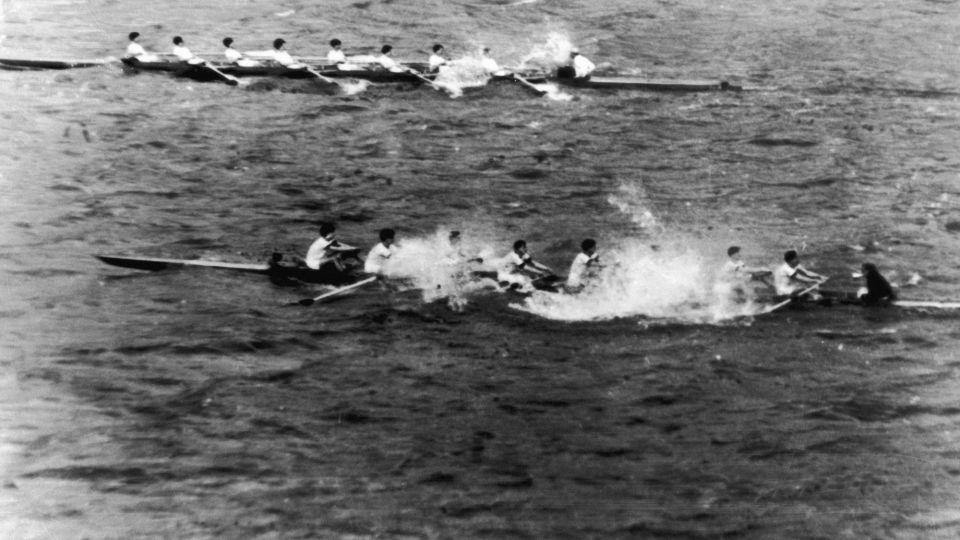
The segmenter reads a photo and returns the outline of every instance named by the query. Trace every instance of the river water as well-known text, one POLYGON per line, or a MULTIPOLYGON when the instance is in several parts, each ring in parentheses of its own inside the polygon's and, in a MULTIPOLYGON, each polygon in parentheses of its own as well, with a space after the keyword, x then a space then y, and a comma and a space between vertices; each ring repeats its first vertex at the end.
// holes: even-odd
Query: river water
POLYGON ((124 75, 117 64, 60 72, 0 72, 0 483, 0 534, 6 537, 235 537, 538 538, 631 537, 952 538, 960 534, 960 334, 956 312, 813 306, 742 318, 711 297, 710 277, 733 243, 752 265, 772 266, 791 247, 838 289, 855 289, 852 270, 873 261, 912 299, 960 298, 960 3, 955 1, 631 2, 530 1, 170 2, 148 6, 129 0, 2 0, 0 57, 60 59, 120 57, 128 31, 139 30, 146 47, 164 52, 172 35, 181 34, 194 51, 215 51, 228 33, 241 49, 262 49, 282 35, 294 54, 321 55, 329 38, 342 38, 348 54, 368 54, 390 41, 402 60, 423 60, 434 41, 458 59, 488 44, 504 66, 577 47, 606 73, 682 79, 723 79, 745 86, 744 92, 689 94, 557 89, 543 99, 511 84, 468 89, 458 98, 426 87, 387 85, 334 95, 310 80, 225 87, 152 74, 124 75), (341 239, 368 248, 381 227, 396 227, 406 261, 396 270, 429 285, 423 258, 450 229, 462 230, 469 249, 502 255, 520 237, 545 264, 565 270, 584 237, 595 237, 612 267, 599 289, 576 298, 475 294, 456 310, 427 293, 377 285, 308 309, 281 305, 323 289, 278 287, 259 276, 200 270, 145 273, 106 267, 90 255, 111 253, 258 262, 274 251, 303 254, 320 220, 337 221, 341 239))

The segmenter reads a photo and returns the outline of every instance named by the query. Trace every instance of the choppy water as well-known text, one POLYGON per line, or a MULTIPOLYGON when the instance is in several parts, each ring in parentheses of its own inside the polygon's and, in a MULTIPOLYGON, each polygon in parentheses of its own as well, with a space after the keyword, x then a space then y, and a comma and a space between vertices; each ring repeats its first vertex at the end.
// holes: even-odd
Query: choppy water
POLYGON ((62 72, 0 72, 0 183, 2 187, 0 441, 0 531, 11 537, 248 536, 515 537, 954 537, 960 532, 957 313, 810 307, 737 323, 711 324, 707 313, 674 311, 675 300, 690 297, 734 242, 754 264, 774 264, 782 250, 795 247, 839 288, 854 288, 849 272, 870 259, 898 282, 921 276, 902 296, 957 299, 960 178, 960 5, 951 1, 754 3, 746 2, 348 2, 302 3, 168 2, 149 9, 130 1, 2 1, 1 57, 82 58, 120 56, 127 31, 138 29, 146 46, 163 51, 171 35, 182 34, 195 51, 214 50, 225 33, 252 50, 282 34, 295 54, 321 54, 329 37, 340 37, 351 54, 365 54, 389 40, 404 59, 421 60, 435 40, 460 57, 487 43, 507 66, 557 40, 573 43, 608 72, 675 78, 724 78, 749 88, 744 92, 688 95, 564 90, 567 99, 540 99, 509 85, 472 90, 455 99, 426 87, 372 87, 351 96, 327 95, 308 81, 240 88, 121 73, 117 66, 62 72), (545 263, 565 269, 583 237, 592 236, 623 268, 596 295, 554 303, 490 295, 471 297, 461 313, 415 292, 373 287, 310 309, 280 306, 315 290, 279 288, 255 277, 208 271, 143 274, 104 267, 89 255, 104 252, 253 262, 274 251, 303 252, 319 219, 335 219, 345 241, 371 246, 380 227, 394 226, 411 247, 454 227, 479 248, 503 251, 520 236, 545 263))

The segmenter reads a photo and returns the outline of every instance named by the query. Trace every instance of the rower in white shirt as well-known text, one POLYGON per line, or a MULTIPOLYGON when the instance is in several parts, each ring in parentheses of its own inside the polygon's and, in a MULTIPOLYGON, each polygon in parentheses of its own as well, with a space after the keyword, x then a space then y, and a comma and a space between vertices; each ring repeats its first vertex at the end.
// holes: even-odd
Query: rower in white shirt
POLYGON ((154 62, 159 61, 157 55, 148 52, 136 41, 140 36, 139 32, 131 32, 128 36, 129 42, 126 49, 124 57, 127 58, 133 58, 143 62, 154 62))
POLYGON ((570 268, 565 286, 566 291, 572 293, 580 292, 586 285, 588 281, 594 277, 592 274, 595 268, 599 268, 599 257, 596 247, 596 241, 592 239, 585 239, 581 244, 581 252, 577 254, 572 263, 570 268))
POLYGON ((345 265, 344 258, 350 253, 355 253, 357 249, 342 243, 337 240, 335 236, 336 228, 334 224, 327 222, 323 222, 320 226, 319 232, 320 236, 312 243, 307 252, 304 262, 308 268, 315 269, 320 269, 321 266, 327 263, 332 263, 340 270, 345 270, 345 265))
POLYGON ((408 71, 398 64, 394 59, 389 56, 393 49, 391 45, 383 45, 381 49, 381 53, 375 60, 381 67, 392 72, 403 72, 408 71))
POLYGON ((432 53, 429 58, 429 72, 435 72, 439 71, 440 67, 447 65, 448 61, 442 55, 444 48, 441 44, 435 44, 432 48, 432 53))
POLYGON ((254 60, 248 58, 242 53, 232 47, 234 40, 230 37, 225 37, 222 42, 225 47, 224 55, 228 61, 242 67, 253 67, 258 66, 261 64, 254 60))
POLYGON ((547 267, 533 260, 527 249, 527 244, 525 240, 517 240, 514 244, 511 252, 499 261, 497 279, 501 282, 506 282, 509 287, 521 290, 529 290, 532 286, 533 279, 550 276, 553 272, 547 267))
POLYGON ((392 246, 395 239, 395 230, 387 228, 379 232, 380 243, 375 246, 371 250, 367 256, 364 265, 364 272, 372 274, 382 275, 384 267, 393 254, 392 246))
POLYGON ((773 278, 775 290, 777 295, 786 296, 793 296, 815 284, 820 283, 828 278, 806 269, 800 265, 798 254, 795 250, 789 250, 784 255, 784 263, 777 267, 773 272, 773 278))
POLYGON ((295 59, 284 49, 285 41, 281 38, 276 38, 273 43, 272 60, 286 67, 294 69, 302 68, 306 66, 295 59))
POLYGON ((588 59, 582 55, 576 50, 572 50, 570 56, 575 78, 587 78, 597 67, 588 59))
POLYGON ((173 39, 173 45, 172 53, 180 60, 188 63, 192 65, 198 65, 205 64, 203 60, 195 56, 185 45, 181 36, 175 36, 173 39))
POLYGON ((331 49, 327 54, 327 63, 335 65, 341 64, 347 62, 346 55, 341 49, 342 43, 339 39, 333 39, 329 42, 331 49))
POLYGON ((481 66, 487 75, 504 75, 508 74, 508 70, 501 69, 496 60, 489 56, 490 51, 490 47, 483 47, 480 58, 481 66))

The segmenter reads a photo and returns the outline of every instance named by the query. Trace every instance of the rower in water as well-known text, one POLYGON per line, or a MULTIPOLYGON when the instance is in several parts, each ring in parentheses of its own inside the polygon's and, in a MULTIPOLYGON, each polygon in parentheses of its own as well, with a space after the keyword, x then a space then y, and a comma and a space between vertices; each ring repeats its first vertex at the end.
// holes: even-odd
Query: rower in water
POLYGON ((890 283, 880 274, 876 265, 871 263, 863 263, 861 267, 863 277, 865 281, 865 286, 858 291, 858 299, 865 305, 874 305, 885 304, 896 300, 897 295, 890 283))
POLYGON ((140 36, 139 32, 134 31, 128 34, 129 42, 126 49, 124 57, 127 58, 132 58, 142 62, 153 62, 160 61, 156 54, 147 52, 137 41, 140 36))
MULTIPOLYGON (((794 297, 811 286, 825 281, 826 277, 811 271, 801 266, 798 254, 795 250, 790 250, 784 253, 784 262, 773 271, 774 288, 777 296, 794 297)), ((819 295, 808 293, 813 299, 817 299, 819 295)))
POLYGON ((428 71, 432 73, 438 72, 442 66, 446 66, 448 64, 448 60, 442 56, 445 47, 438 43, 432 46, 432 53, 429 58, 428 62, 429 66, 428 71))
POLYGON ((319 232, 320 236, 312 243, 307 252, 304 262, 307 267, 316 270, 325 264, 333 264, 340 271, 346 270, 346 264, 347 254, 356 253, 357 249, 339 242, 335 237, 336 229, 334 224, 325 222, 320 225, 319 232))
POLYGON ((367 256, 364 265, 364 272, 377 275, 383 275, 384 267, 394 253, 393 246, 395 239, 395 230, 386 227, 379 232, 380 243, 373 247, 367 256))
POLYGON ((597 245, 595 240, 587 238, 581 244, 581 252, 576 255, 571 265, 566 282, 564 286, 564 290, 569 293, 576 293, 581 292, 590 281, 596 278, 596 271, 601 268, 597 251, 597 245))
POLYGON ((224 54, 228 62, 243 67, 255 67, 260 65, 260 63, 245 56, 244 54, 232 47, 234 40, 230 37, 225 37, 222 42, 225 48, 224 54))
POLYGON ((390 56, 394 47, 388 44, 382 46, 380 55, 375 60, 379 66, 392 72, 403 72, 408 70, 405 69, 390 56))
POLYGON ((552 269, 533 260, 527 249, 527 244, 525 240, 517 240, 513 246, 513 250, 506 256, 500 260, 497 278, 499 282, 512 289, 525 291, 529 291, 533 286, 533 280, 549 277, 553 275, 552 269))
POLYGON ((197 57, 186 47, 183 39, 179 36, 175 36, 172 41, 173 45, 172 53, 181 61, 186 62, 191 65, 200 65, 205 64, 203 60, 197 57))

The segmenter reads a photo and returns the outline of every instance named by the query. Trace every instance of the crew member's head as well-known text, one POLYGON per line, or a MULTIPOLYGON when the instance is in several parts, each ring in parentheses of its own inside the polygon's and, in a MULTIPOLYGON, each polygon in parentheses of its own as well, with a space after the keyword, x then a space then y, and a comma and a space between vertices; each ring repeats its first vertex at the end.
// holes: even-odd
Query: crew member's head
POLYGON ((175 36, 172 41, 174 45, 178 45, 178 46, 183 44, 183 40, 182 37, 178 36, 175 36))
POLYGON ((282 38, 278 38, 273 41, 273 48, 277 50, 281 49, 284 46, 285 42, 282 38))
POLYGON ((517 240, 513 245, 514 251, 518 253, 522 253, 526 252, 527 244, 525 240, 517 240))
POLYGON ((727 251, 727 253, 728 257, 733 258, 737 257, 740 253, 741 249, 739 246, 730 246, 727 251))
POLYGON ((335 38, 330 41, 330 46, 335 49, 339 48, 342 44, 340 40, 335 38))
POLYGON ((139 32, 134 31, 129 33, 128 37, 130 41, 134 41, 140 36, 139 32))
POLYGON ((326 237, 332 234, 337 230, 334 224, 329 222, 323 222, 320 224, 319 231, 321 236, 326 237))
POLYGON ((793 250, 790 250, 784 253, 784 261, 792 267, 796 267, 799 263, 799 259, 797 251, 793 250))
POLYGON ((432 48, 433 52, 437 54, 438 54, 443 51, 444 47, 440 44, 434 44, 432 48))
POLYGON ((384 55, 388 54, 392 51, 393 47, 390 45, 383 45, 381 49, 381 54, 385 54, 384 55))
POLYGON ((456 230, 454 230, 449 233, 449 237, 448 240, 451 244, 455 244, 460 242, 461 240, 461 235, 460 231, 456 230))
POLYGON ((595 240, 589 238, 584 240, 583 240, 581 244, 581 248, 584 253, 589 255, 593 255, 596 251, 596 246, 597 244, 595 240))
POLYGON ((395 236, 395 231, 390 228, 385 228, 380 230, 379 235, 380 240, 384 245, 388 246, 394 242, 395 236))
POLYGON ((225 37, 222 42, 224 46, 228 48, 231 47, 234 40, 230 37, 225 37))

